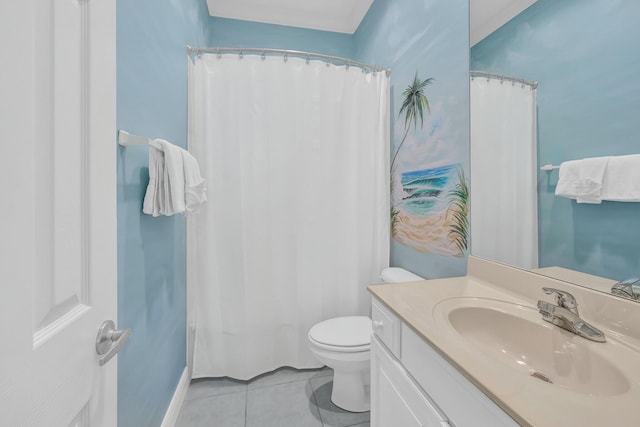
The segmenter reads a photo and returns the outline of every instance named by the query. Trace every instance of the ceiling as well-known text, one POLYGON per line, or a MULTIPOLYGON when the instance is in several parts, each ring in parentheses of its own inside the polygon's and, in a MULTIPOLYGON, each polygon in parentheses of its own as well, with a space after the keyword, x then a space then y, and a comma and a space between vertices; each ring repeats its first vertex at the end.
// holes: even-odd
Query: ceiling
POLYGON ((538 0, 470 0, 470 47, 474 45, 489 35, 537 1, 538 0))
POLYGON ((352 34, 355 32, 374 0, 207 0, 208 9, 211 16, 290 26, 352 34))
MULTIPOLYGON (((304 28, 353 34, 366 14, 374 0, 207 0, 208 9, 211 16, 236 19, 304 28)), ((538 0, 470 0, 470 45, 473 46, 538 0)))

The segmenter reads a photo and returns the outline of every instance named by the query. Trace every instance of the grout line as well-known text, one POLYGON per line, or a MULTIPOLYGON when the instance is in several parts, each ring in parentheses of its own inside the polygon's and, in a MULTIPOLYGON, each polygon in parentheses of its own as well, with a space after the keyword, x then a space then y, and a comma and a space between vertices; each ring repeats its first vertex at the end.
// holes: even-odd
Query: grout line
POLYGON ((318 415, 320 419, 320 421, 323 427, 325 427, 325 425, 324 421, 322 417, 322 410, 321 412, 316 397, 316 390, 315 390, 311 381, 311 377, 307 379, 308 385, 311 389, 313 402, 318 412, 318 415))
MULTIPOLYGON (((206 395, 200 396, 193 398, 187 400, 186 398, 183 402, 183 405, 187 402, 195 401, 205 399, 210 399, 218 397, 226 396, 243 393, 243 391, 233 391, 235 392, 221 393, 210 395, 206 395)), ((247 390, 245 388, 244 392, 246 393, 247 390)))
MULTIPOLYGON (((285 381, 272 384, 268 384, 260 386, 255 386, 250 389, 252 390, 257 390, 265 388, 272 387, 297 382, 306 381, 310 379, 308 378, 301 378, 299 379, 295 379, 287 380, 285 381)), ((247 384, 247 389, 249 390, 248 386, 247 384)))
POLYGON ((203 379, 196 382, 192 381, 190 385, 186 395, 184 401, 192 400, 220 395, 225 395, 239 393, 238 386, 243 384, 246 390, 247 383, 243 381, 239 381, 233 380, 231 385, 220 386, 221 381, 229 381, 228 379, 216 378, 214 379, 203 379), (188 391, 197 383, 209 383, 208 389, 209 391, 207 393, 197 397, 189 397, 188 391), (215 393, 213 394, 207 394, 209 393, 215 393))
POLYGON ((244 423, 244 427, 247 427, 248 411, 248 386, 245 390, 245 404, 244 423))

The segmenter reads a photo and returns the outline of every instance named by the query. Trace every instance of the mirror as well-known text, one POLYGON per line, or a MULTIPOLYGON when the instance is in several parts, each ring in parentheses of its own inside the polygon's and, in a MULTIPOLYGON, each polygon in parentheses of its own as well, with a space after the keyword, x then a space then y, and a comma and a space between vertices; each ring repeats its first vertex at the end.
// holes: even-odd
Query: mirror
MULTIPOLYGON (((640 37, 640 2, 595 0, 558 2, 551 0, 539 0, 471 48, 471 69, 511 76, 537 82, 537 182, 538 244, 538 272, 607 292, 616 281, 640 276, 640 203, 631 203, 604 201, 600 204, 584 204, 555 195, 559 170, 544 171, 539 168, 547 164, 558 165, 564 161, 603 156, 617 156, 640 153, 640 121, 637 114, 640 109, 640 60, 637 53, 637 41, 640 37), (574 274, 561 268, 578 271, 574 274)), ((472 182, 472 203, 493 203, 490 195, 475 195, 472 182)), ((640 165, 628 168, 640 181, 640 165)), ((470 22, 474 22, 474 9, 472 1, 470 22)))

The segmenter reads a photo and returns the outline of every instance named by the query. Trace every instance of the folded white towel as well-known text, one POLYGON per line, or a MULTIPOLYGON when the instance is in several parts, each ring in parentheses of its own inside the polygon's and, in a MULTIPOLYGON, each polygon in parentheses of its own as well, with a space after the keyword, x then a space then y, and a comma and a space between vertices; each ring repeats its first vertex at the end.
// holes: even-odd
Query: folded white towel
POLYGON ((185 190, 184 188, 185 197, 186 213, 197 213, 200 205, 207 201, 206 192, 206 180, 202 178, 197 161, 188 151, 180 149, 183 160, 184 172, 185 190))
POLYGON ((602 195, 603 181, 607 168, 609 157, 596 157, 594 158, 587 158, 579 161, 579 178, 575 184, 576 199, 578 203, 600 204, 602 201, 602 195))
POLYGON ((172 215, 185 212, 185 186, 183 161, 181 149, 167 141, 157 138, 154 142, 160 145, 164 153, 164 209, 162 213, 165 215, 172 215))
POLYGON ((189 152, 162 139, 157 139, 149 142, 149 181, 143 205, 143 212, 155 217, 162 215, 170 216, 179 213, 197 213, 200 205, 207 201, 206 192, 206 181, 202 177, 196 160, 189 152))
POLYGON ((563 162, 561 163, 559 171, 559 179, 556 186, 555 195, 572 199, 577 199, 576 184, 580 176, 580 161, 576 160, 563 162))
POLYGON ((616 156, 610 157, 603 183, 602 199, 607 200, 625 202, 640 202, 640 154, 632 154, 634 155, 616 156))
POLYGON ((156 217, 163 214, 164 200, 164 154, 160 147, 152 145, 149 146, 149 180, 143 204, 143 212, 156 217))

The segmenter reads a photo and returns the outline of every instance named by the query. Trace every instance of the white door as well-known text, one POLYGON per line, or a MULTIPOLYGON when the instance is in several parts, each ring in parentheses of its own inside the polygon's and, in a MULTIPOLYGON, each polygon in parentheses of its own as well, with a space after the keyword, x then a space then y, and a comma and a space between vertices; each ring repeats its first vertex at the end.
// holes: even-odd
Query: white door
POLYGON ((116 426, 116 364, 114 360, 101 367, 96 352, 96 333, 103 320, 116 318, 116 241, 115 0, 2 0, 0 6, 0 282, 0 426, 116 426))

